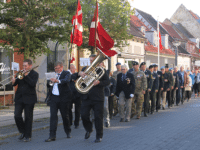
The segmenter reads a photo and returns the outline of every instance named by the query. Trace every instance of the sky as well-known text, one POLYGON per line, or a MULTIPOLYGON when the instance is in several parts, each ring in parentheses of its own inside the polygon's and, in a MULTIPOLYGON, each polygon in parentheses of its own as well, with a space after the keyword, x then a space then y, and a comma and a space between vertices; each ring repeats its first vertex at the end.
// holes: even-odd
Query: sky
POLYGON ((200 16, 200 6, 198 0, 129 0, 131 4, 131 6, 147 13, 153 16, 154 18, 155 19, 161 21, 159 22, 163 22, 166 18, 170 19, 175 12, 179 7, 182 3, 188 10, 191 10, 196 14, 199 16, 200 16))

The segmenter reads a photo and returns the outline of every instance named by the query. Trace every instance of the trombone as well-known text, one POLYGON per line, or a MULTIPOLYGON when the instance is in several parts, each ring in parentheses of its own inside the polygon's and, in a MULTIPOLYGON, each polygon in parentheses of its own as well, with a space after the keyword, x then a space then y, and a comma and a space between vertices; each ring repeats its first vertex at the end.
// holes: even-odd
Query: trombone
MULTIPOLYGON (((21 81, 24 77, 24 74, 31 71, 32 70, 40 66, 38 65, 26 71, 22 70, 18 71, 16 74, 12 75, 9 77, 1 81, 0 84, 1 84, 5 81, 15 76, 16 75, 15 79, 20 79, 21 81)), ((6 85, 11 82, 10 80, 8 83, 4 84, 5 85, 6 85)))

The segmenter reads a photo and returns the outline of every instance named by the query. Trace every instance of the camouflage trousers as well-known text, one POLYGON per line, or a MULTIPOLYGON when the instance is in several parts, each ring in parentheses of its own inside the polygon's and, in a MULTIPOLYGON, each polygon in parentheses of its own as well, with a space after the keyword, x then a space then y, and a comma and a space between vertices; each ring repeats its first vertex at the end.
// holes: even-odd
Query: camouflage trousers
POLYGON ((140 93, 135 93, 134 96, 132 103, 132 107, 131 112, 134 116, 135 115, 137 114, 137 116, 141 116, 142 109, 144 100, 144 95, 141 91, 140 93))
POLYGON ((114 114, 117 113, 118 113, 118 102, 119 100, 115 95, 113 99, 113 104, 114 114))

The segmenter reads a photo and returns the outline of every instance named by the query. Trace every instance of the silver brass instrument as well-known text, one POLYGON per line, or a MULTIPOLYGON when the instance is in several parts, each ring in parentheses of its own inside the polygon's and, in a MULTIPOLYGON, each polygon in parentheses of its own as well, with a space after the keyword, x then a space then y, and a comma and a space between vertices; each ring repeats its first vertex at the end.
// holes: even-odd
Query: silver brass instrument
POLYGON ((103 53, 100 52, 92 63, 86 70, 84 73, 87 75, 83 78, 82 77, 78 78, 75 84, 75 86, 78 92, 83 93, 81 94, 85 94, 88 93, 90 89, 94 86, 93 83, 96 80, 98 80, 104 75, 105 71, 103 67, 98 66, 102 61, 106 59, 106 58, 103 53))

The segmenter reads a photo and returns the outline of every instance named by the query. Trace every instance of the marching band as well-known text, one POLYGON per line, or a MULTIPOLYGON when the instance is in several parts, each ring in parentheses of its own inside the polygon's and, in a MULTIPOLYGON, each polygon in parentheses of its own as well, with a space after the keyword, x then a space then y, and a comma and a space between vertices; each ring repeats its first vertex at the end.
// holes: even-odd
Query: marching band
MULTIPOLYGON (((58 118, 57 114, 59 109, 60 110, 63 122, 64 130, 68 138, 71 138, 71 128, 73 124, 75 129, 78 129, 80 120, 81 119, 86 132, 84 138, 88 139, 93 131, 93 123, 95 124, 96 134, 96 138, 95 142, 101 142, 103 137, 103 127, 111 127, 110 120, 119 113, 120 118, 119 122, 128 122, 132 120, 135 115, 138 120, 142 115, 147 118, 149 114, 153 114, 161 109, 164 110, 178 105, 185 102, 185 100, 190 101, 192 93, 193 91, 195 94, 195 98, 200 94, 200 74, 197 69, 196 71, 185 70, 181 65, 179 72, 177 65, 173 68, 169 68, 167 64, 158 70, 158 65, 154 64, 147 67, 145 61, 140 64, 136 61, 132 61, 132 68, 128 70, 126 65, 116 64, 117 71, 114 72, 106 71, 102 60, 97 60, 97 55, 91 55, 90 58, 91 63, 96 66, 84 67, 81 72, 76 72, 76 67, 72 63, 68 71, 63 70, 63 63, 59 62, 55 63, 55 68, 56 78, 52 78, 47 82, 48 92, 48 104, 50 107, 50 122, 49 137, 44 141, 47 142, 56 141, 56 134, 58 118), (75 118, 73 122, 72 105, 75 104, 75 118), (88 88, 87 92, 81 92, 81 88, 83 89, 88 88), (78 78, 82 78, 80 83, 76 85, 78 78), (89 89, 88 86, 92 86, 89 89)), ((31 141, 32 130, 33 112, 34 105, 37 101, 35 89, 38 78, 38 73, 32 69, 32 61, 28 59, 23 62, 24 73, 22 79, 13 79, 12 82, 13 86, 19 85, 15 95, 15 121, 18 129, 21 135, 18 139, 27 142, 31 141), (25 120, 22 119, 22 111, 25 110, 25 120)))

